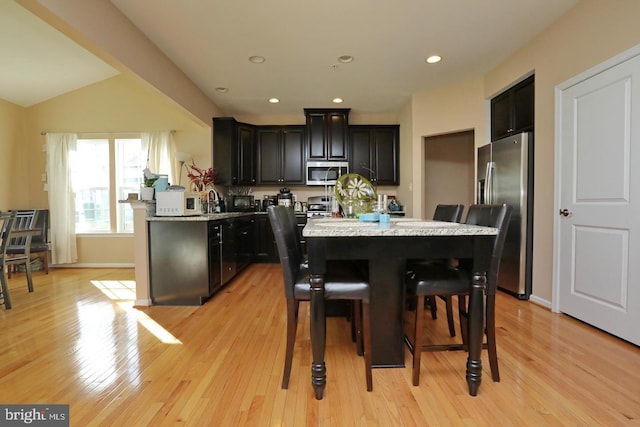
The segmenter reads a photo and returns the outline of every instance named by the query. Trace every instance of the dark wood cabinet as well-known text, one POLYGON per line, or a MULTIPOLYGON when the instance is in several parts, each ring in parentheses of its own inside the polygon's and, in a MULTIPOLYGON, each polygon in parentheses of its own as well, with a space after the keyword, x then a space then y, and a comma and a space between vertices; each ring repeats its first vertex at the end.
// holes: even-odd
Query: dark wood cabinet
POLYGON ((255 217, 256 240, 255 257, 256 262, 274 263, 279 262, 279 257, 272 228, 267 215, 261 214, 256 214, 255 217))
POLYGON ((521 132, 532 131, 534 127, 534 76, 531 76, 491 100, 491 139, 492 141, 521 132))
POLYGON ((255 172, 255 126, 239 122, 232 118, 213 118, 213 165, 218 173, 217 184, 226 185, 255 185, 256 181, 255 172))
POLYGON ((236 263, 237 272, 239 272, 249 265, 253 261, 255 254, 255 219, 253 215, 249 217, 241 217, 235 219, 235 231, 236 263))
POLYGON ((357 173, 367 178, 373 183, 379 185, 399 185, 399 125, 351 125, 349 129, 350 146, 349 151, 349 172, 357 173))
POLYGON ((302 185, 306 183, 304 174, 305 162, 305 127, 297 125, 289 126, 260 126, 256 127, 257 178, 256 183, 260 185, 279 185, 283 184, 294 185, 302 185))
POLYGON ((305 109, 307 132, 307 160, 339 160, 346 161, 348 154, 348 118, 350 109, 305 109))

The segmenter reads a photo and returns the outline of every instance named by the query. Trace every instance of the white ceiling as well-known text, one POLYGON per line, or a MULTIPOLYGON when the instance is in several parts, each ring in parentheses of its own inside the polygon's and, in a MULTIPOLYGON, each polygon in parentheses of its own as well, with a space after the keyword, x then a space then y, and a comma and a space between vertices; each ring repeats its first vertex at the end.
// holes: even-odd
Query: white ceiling
POLYGON ((0 98, 21 106, 27 107, 118 74, 118 72, 13 1, 0 0, 0 57, 2 61, 0 68, 0 98))
MULTIPOLYGON (((285 0, 249 2, 234 0, 110 0, 147 36, 227 115, 300 114, 305 107, 332 107, 331 98, 342 97, 343 106, 361 114, 395 114, 409 99, 412 94, 483 74, 491 69, 529 41, 579 0, 331 0, 313 1, 285 0), (433 53, 444 57, 440 64, 426 64, 424 59, 433 53), (253 55, 266 57, 264 64, 253 64, 247 59, 253 55), (339 63, 337 57, 350 54, 356 59, 348 64, 339 63), (280 98, 280 104, 268 104, 270 97, 280 98), (217 93, 216 87, 228 88, 228 94, 217 93)), ((0 69, 0 97, 20 105, 28 106, 118 73, 12 2, 0 1, 0 55, 6 63, 0 69)))

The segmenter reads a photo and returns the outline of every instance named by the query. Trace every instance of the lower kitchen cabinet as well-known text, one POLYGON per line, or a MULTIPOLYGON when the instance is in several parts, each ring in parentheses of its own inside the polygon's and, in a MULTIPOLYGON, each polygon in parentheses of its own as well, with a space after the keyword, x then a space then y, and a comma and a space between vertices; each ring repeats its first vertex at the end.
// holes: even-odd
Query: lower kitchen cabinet
POLYGON ((255 218, 252 216, 248 217, 235 218, 236 225, 235 223, 236 254, 237 272, 239 272, 248 266, 253 261, 255 253, 255 218))
POLYGON ((221 265, 222 285, 226 285, 230 281, 253 261, 255 250, 255 234, 254 227, 255 219, 251 216, 231 218, 220 221, 222 233, 221 244, 221 265))
MULTIPOLYGON (((279 263, 279 257, 272 229, 266 214, 256 214, 216 220, 193 220, 149 221, 149 260, 151 301, 155 305, 201 305, 222 287, 228 284, 245 268, 253 262, 279 263)), ((300 214, 297 218, 301 238, 301 231, 306 223, 306 215, 300 214)))
POLYGON ((275 263, 279 262, 279 257, 273 232, 270 222, 267 215, 260 215, 256 215, 255 222, 255 262, 271 263, 275 263))
POLYGON ((220 227, 218 223, 203 221, 177 221, 153 222, 149 223, 149 256, 151 292, 151 297, 153 304, 162 305, 202 305, 221 285, 220 227))
MULTIPOLYGON (((255 216, 255 253, 254 262, 275 263, 280 262, 274 234, 269 220, 267 215, 259 214, 255 216)), ((304 254, 306 255, 306 242, 302 234, 302 230, 306 224, 307 220, 306 214, 296 214, 296 220, 299 233, 299 240, 304 254)))

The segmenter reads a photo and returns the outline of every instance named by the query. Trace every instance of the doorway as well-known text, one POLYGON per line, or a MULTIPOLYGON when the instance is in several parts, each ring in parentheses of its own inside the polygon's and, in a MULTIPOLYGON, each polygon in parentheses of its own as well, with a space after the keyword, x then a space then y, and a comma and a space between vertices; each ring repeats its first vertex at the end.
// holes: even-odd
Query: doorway
POLYGON ((475 168, 474 143, 474 130, 467 130, 458 132, 429 136, 424 138, 425 149, 424 168, 424 177, 423 210, 425 218, 430 218, 438 204, 463 204, 467 207, 473 203, 474 199, 475 168))

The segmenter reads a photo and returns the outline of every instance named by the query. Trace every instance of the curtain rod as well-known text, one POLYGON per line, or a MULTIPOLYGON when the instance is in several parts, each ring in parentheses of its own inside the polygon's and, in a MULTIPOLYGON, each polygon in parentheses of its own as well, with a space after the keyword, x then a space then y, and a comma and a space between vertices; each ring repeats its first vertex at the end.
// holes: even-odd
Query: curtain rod
MULTIPOLYGON (((126 134, 137 133, 150 132, 148 131, 119 131, 117 132, 108 131, 104 132, 75 132, 75 133, 83 135, 98 134, 109 134, 107 135, 116 134, 114 135, 121 134, 126 134)), ((48 133, 58 133, 56 132, 47 131, 43 131, 39 134, 44 135, 48 133)), ((176 130, 171 130, 169 131, 172 135, 176 133, 176 130)))

